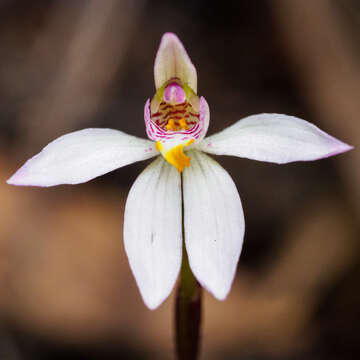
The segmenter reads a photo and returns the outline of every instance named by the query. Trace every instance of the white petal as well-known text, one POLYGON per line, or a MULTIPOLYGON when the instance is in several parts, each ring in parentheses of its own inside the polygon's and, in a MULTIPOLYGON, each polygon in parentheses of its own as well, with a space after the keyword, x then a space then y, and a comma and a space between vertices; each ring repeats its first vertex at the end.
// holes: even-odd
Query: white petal
POLYGON ((184 83, 189 85, 196 94, 197 90, 197 75, 196 70, 189 57, 183 45, 176 35, 172 33, 165 33, 162 38, 155 60, 154 71, 155 85, 157 89, 163 86, 165 82, 173 78, 179 78, 184 83))
POLYGON ((261 114, 248 117, 238 121, 233 125, 220 132, 205 139, 198 147, 205 152, 221 155, 232 155, 257 160, 281 164, 296 161, 304 161, 315 160, 339 154, 352 149, 352 147, 329 135, 312 124, 304 120, 291 116, 279 114, 261 114))
POLYGON ((182 250, 182 237, 181 182, 179 172, 172 166, 159 157, 142 172, 131 188, 126 204, 124 226, 124 238, 125 248, 131 268, 144 301, 150 309, 155 309, 168 297, 176 281, 181 266, 182 250))
POLYGON ((147 159, 157 155, 153 142, 128 135, 118 130, 93 128, 78 131, 65 135, 55 140, 49 144, 38 154, 26 162, 7 182, 13 185, 52 186, 62 184, 76 184, 85 182, 118 168, 138 161, 147 159))
POLYGON ((185 242, 191 268, 198 281, 218 299, 223 301, 230 290, 235 273, 242 246, 245 226, 241 201, 235 185, 228 173, 215 161, 209 157, 197 151, 193 151, 189 153, 191 157, 191 166, 183 171, 184 187, 184 208, 185 242))

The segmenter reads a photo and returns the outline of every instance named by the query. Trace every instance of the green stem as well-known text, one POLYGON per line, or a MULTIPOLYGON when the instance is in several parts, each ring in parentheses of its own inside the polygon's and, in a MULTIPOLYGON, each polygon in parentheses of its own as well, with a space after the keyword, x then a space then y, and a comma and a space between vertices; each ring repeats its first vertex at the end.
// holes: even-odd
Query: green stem
MULTIPOLYGON (((175 312, 176 336, 176 354, 178 360, 193 360, 197 359, 199 351, 201 316, 201 287, 196 280, 190 268, 184 243, 183 246, 183 257, 179 283, 176 296, 175 312)), ((182 217, 184 220, 184 208, 182 205, 182 217)), ((183 191, 183 179, 181 175, 181 185, 183 191)), ((183 240, 185 235, 183 226, 183 240)))

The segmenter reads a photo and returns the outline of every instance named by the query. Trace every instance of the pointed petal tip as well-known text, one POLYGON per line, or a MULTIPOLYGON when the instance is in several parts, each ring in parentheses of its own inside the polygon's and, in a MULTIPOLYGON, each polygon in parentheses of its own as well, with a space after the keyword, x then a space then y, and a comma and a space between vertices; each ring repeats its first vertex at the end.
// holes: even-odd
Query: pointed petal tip
MULTIPOLYGON (((136 274, 134 264, 131 263, 129 258, 130 267, 134 276, 134 277, 142 299, 147 308, 152 311, 157 310, 162 303, 165 302, 172 292, 179 274, 180 270, 180 266, 178 266, 178 271, 177 269, 174 284, 169 289, 164 292, 162 288, 160 292, 152 291, 147 291, 142 282, 136 274)), ((127 253, 128 259, 130 254, 127 253)), ((125 249, 126 251, 126 246, 125 249)))
POLYGON ((163 46, 167 46, 171 45, 177 47, 183 51, 187 52, 186 51, 185 48, 182 42, 179 37, 175 33, 171 32, 167 32, 162 35, 159 47, 159 49, 163 46))
POLYGON ((355 147, 351 145, 341 142, 340 143, 337 150, 339 150, 334 155, 343 153, 354 149, 355 147))
POLYGON ((22 170, 22 168, 20 168, 16 173, 7 180, 6 179, 6 183, 9 185, 16 186, 21 186, 44 187, 48 187, 52 185, 46 185, 33 182, 29 181, 20 170, 22 170))
POLYGON ((20 183, 19 183, 18 179, 14 176, 16 175, 14 175, 7 180, 6 181, 7 184, 10 185, 16 186, 20 186, 25 185, 20 183))
MULTIPOLYGON (((136 283, 140 293, 142 299, 147 308, 152 311, 157 310, 168 298, 172 292, 175 286, 177 277, 178 278, 180 270, 180 268, 177 272, 176 278, 175 277, 175 282, 171 288, 170 291, 155 293, 157 292, 150 292, 144 291, 144 287, 143 286, 138 280, 135 276, 135 279, 136 283)), ((133 269, 131 265, 130 263, 131 270, 132 269, 133 269)))
POLYGON ((15 186, 40 187, 49 187, 54 185, 52 184, 48 184, 45 182, 41 181, 37 178, 36 173, 32 173, 31 170, 31 166, 29 170, 29 168, 28 163, 34 158, 30 159, 21 167, 7 180, 6 181, 7 184, 15 186))
MULTIPOLYGON (((225 283, 223 282, 215 284, 214 282, 208 281, 206 279, 202 279, 192 270, 193 273, 197 281, 198 281, 202 288, 203 288, 212 295, 218 300, 221 301, 225 301, 228 296, 230 292, 235 278, 236 272, 234 272, 231 281, 225 283)), ((189 261, 190 268, 193 269, 193 267, 191 263, 191 261, 189 261)))
POLYGON ((208 292, 214 296, 217 300, 221 301, 225 301, 231 290, 233 281, 231 281, 230 286, 226 287, 225 288, 223 284, 219 284, 219 286, 216 286, 212 285, 211 287, 207 285, 202 281, 201 282, 195 274, 194 275, 201 286, 203 288, 208 292))
POLYGON ((156 59, 160 56, 161 58, 162 52, 165 48, 170 46, 171 47, 177 48, 182 56, 188 56, 185 49, 184 45, 176 34, 171 32, 167 32, 162 35, 160 43, 155 61, 159 60, 161 59, 156 59))
POLYGON ((227 290, 222 292, 216 293, 212 293, 215 298, 220 301, 225 301, 230 291, 231 287, 227 290))
POLYGON ((339 155, 343 153, 347 152, 354 149, 354 146, 349 145, 337 139, 338 138, 331 137, 332 139, 333 145, 331 151, 316 159, 314 160, 318 160, 334 156, 339 155))
POLYGON ((157 310, 162 303, 166 300, 168 296, 159 298, 154 297, 154 298, 149 299, 142 296, 144 303, 148 309, 152 311, 157 310))
MULTIPOLYGON (((145 290, 143 285, 134 274, 135 280, 135 281, 139 290, 141 297, 145 305, 149 310, 154 311, 158 309, 167 299, 170 295, 173 290, 174 286, 175 286, 176 280, 173 286, 170 290, 171 291, 163 292, 163 291, 159 293, 155 291, 151 291, 151 292, 145 290)), ((130 267, 134 275, 133 267, 130 263, 130 267)), ((178 270, 177 274, 176 279, 178 278, 179 272, 178 270)))
POLYGON ((164 33, 161 39, 162 41, 165 40, 172 40, 177 41, 181 43, 180 39, 179 38, 175 33, 171 32, 168 32, 164 33))
POLYGON ((153 311, 157 309, 160 305, 163 302, 156 301, 158 302, 151 301, 143 298, 144 303, 149 310, 153 311))
POLYGON ((16 185, 14 179, 14 175, 12 176, 8 179, 6 181, 7 184, 10 185, 16 185))
POLYGON ((22 186, 31 185, 24 182, 24 175, 23 177, 24 170, 22 166, 21 168, 16 171, 10 178, 6 180, 6 183, 10 185, 18 186, 22 186))

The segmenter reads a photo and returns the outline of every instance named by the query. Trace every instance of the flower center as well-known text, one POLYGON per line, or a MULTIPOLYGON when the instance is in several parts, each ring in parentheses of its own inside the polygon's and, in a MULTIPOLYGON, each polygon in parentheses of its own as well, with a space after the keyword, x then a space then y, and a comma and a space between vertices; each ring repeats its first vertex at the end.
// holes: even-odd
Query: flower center
POLYGON ((163 101, 160 104, 158 112, 151 114, 151 120, 157 125, 164 130, 169 131, 167 132, 173 131, 190 130, 199 120, 199 114, 195 113, 191 105, 186 101, 180 104, 172 105, 163 101))
POLYGON ((200 99, 188 85, 183 83, 177 78, 173 78, 164 83, 162 87, 158 88, 155 95, 149 104, 145 106, 145 120, 147 132, 150 139, 156 141, 156 148, 168 162, 174 166, 181 173, 184 168, 190 166, 190 157, 186 156, 184 152, 185 147, 189 146, 199 139, 203 130, 203 120, 200 116, 200 99))
POLYGON ((190 130, 193 126, 199 122, 199 109, 195 109, 198 107, 198 98, 187 85, 180 85, 176 80, 178 79, 172 79, 169 83, 160 89, 159 89, 152 102, 151 119, 156 125, 167 132, 174 132, 190 130))

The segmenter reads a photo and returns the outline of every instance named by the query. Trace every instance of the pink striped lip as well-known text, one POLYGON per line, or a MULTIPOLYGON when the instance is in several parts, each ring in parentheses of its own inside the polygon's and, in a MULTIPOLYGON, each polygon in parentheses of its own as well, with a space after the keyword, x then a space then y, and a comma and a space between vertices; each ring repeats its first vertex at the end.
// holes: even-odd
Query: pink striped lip
POLYGON ((185 101, 175 105, 172 105, 164 101, 160 103, 159 108, 155 113, 151 114, 150 105, 150 99, 148 99, 145 105, 144 114, 147 135, 151 140, 164 142, 171 140, 178 140, 182 142, 192 139, 199 141, 204 137, 207 131, 209 120, 209 109, 206 101, 202 96, 200 99, 200 111, 196 112, 189 102, 185 101), (173 126, 170 131, 168 124, 171 119, 173 126))

